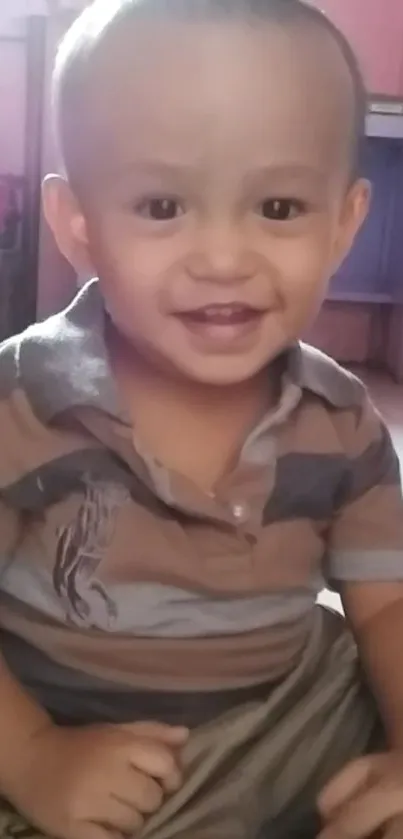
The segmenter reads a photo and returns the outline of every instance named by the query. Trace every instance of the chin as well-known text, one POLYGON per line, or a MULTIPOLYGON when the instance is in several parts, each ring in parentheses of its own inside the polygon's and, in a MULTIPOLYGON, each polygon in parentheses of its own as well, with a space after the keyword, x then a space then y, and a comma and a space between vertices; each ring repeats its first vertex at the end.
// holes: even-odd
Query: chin
POLYGON ((179 364, 176 369, 182 377, 201 385, 219 387, 229 387, 239 385, 252 379, 259 374, 269 361, 263 360, 260 364, 250 365, 241 360, 237 363, 234 359, 226 363, 221 359, 215 361, 211 360, 209 364, 204 363, 199 365, 187 365, 179 364))

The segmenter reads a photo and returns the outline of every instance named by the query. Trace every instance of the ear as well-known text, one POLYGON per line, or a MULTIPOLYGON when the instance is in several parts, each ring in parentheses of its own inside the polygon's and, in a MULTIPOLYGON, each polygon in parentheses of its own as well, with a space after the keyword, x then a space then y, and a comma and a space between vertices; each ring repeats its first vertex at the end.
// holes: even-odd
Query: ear
POLYGON ((354 241, 366 218, 370 209, 372 188, 370 182, 364 179, 358 179, 350 188, 345 198, 341 212, 339 234, 337 238, 335 252, 335 262, 334 271, 337 271, 341 264, 352 248, 354 241))
POLYGON ((42 193, 43 211, 47 222, 52 232, 59 250, 72 266, 78 274, 91 276, 93 272, 88 250, 88 243, 85 219, 78 202, 67 180, 57 175, 50 175, 45 178, 42 187, 42 193))

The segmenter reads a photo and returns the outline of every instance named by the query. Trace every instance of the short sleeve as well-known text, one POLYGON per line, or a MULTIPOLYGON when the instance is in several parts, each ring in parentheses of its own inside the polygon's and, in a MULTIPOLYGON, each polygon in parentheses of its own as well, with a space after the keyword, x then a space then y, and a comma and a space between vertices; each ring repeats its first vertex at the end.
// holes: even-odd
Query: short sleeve
POLYGON ((336 590, 342 582, 386 582, 403 581, 403 507, 402 488, 399 461, 388 430, 363 389, 361 405, 351 416, 344 430, 344 439, 348 464, 347 477, 340 496, 340 501, 330 528, 324 573, 326 579, 336 590))

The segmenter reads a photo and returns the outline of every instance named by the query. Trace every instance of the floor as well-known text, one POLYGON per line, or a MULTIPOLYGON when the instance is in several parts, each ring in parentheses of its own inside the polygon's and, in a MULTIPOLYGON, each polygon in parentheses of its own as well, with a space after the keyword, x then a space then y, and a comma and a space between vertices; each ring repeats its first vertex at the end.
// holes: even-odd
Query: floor
MULTIPOLYGON (((353 371, 364 380, 370 392, 372 399, 384 417, 390 430, 392 438, 401 462, 403 476, 403 386, 396 385, 391 378, 384 374, 372 371, 364 370, 353 371)), ((341 609, 339 596, 326 591, 321 594, 320 601, 336 609, 341 609)))

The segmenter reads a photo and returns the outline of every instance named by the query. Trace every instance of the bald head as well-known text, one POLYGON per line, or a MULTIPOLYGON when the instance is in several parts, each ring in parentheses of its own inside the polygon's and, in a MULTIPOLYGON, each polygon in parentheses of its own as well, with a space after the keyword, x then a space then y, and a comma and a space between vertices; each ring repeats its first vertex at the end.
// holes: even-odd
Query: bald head
MULTIPOLYGON (((345 97, 345 113, 344 136, 347 140, 346 167, 355 174, 365 127, 366 95, 361 75, 354 55, 347 41, 335 26, 320 12, 301 0, 107 0, 95 0, 72 26, 59 48, 54 73, 54 98, 58 137, 65 169, 72 182, 79 182, 102 147, 102 132, 108 119, 113 122, 113 110, 97 119, 94 109, 107 86, 109 90, 113 81, 120 86, 120 92, 116 91, 116 98, 122 98, 122 84, 130 97, 129 83, 136 70, 136 54, 140 56, 144 33, 149 36, 153 26, 161 32, 175 25, 200 31, 204 23, 223 31, 224 26, 242 25, 250 30, 266 25, 283 32, 289 40, 305 41, 308 52, 317 51, 318 85, 321 77, 329 80, 333 72, 326 73, 326 64, 333 64, 334 85, 329 84, 329 98, 345 97), (126 68, 127 80, 122 79, 126 68)), ((281 68, 276 82, 283 96, 281 68)), ((139 59, 137 69, 140 74, 144 70, 139 59)), ((105 90, 105 109, 108 104, 105 90)))

